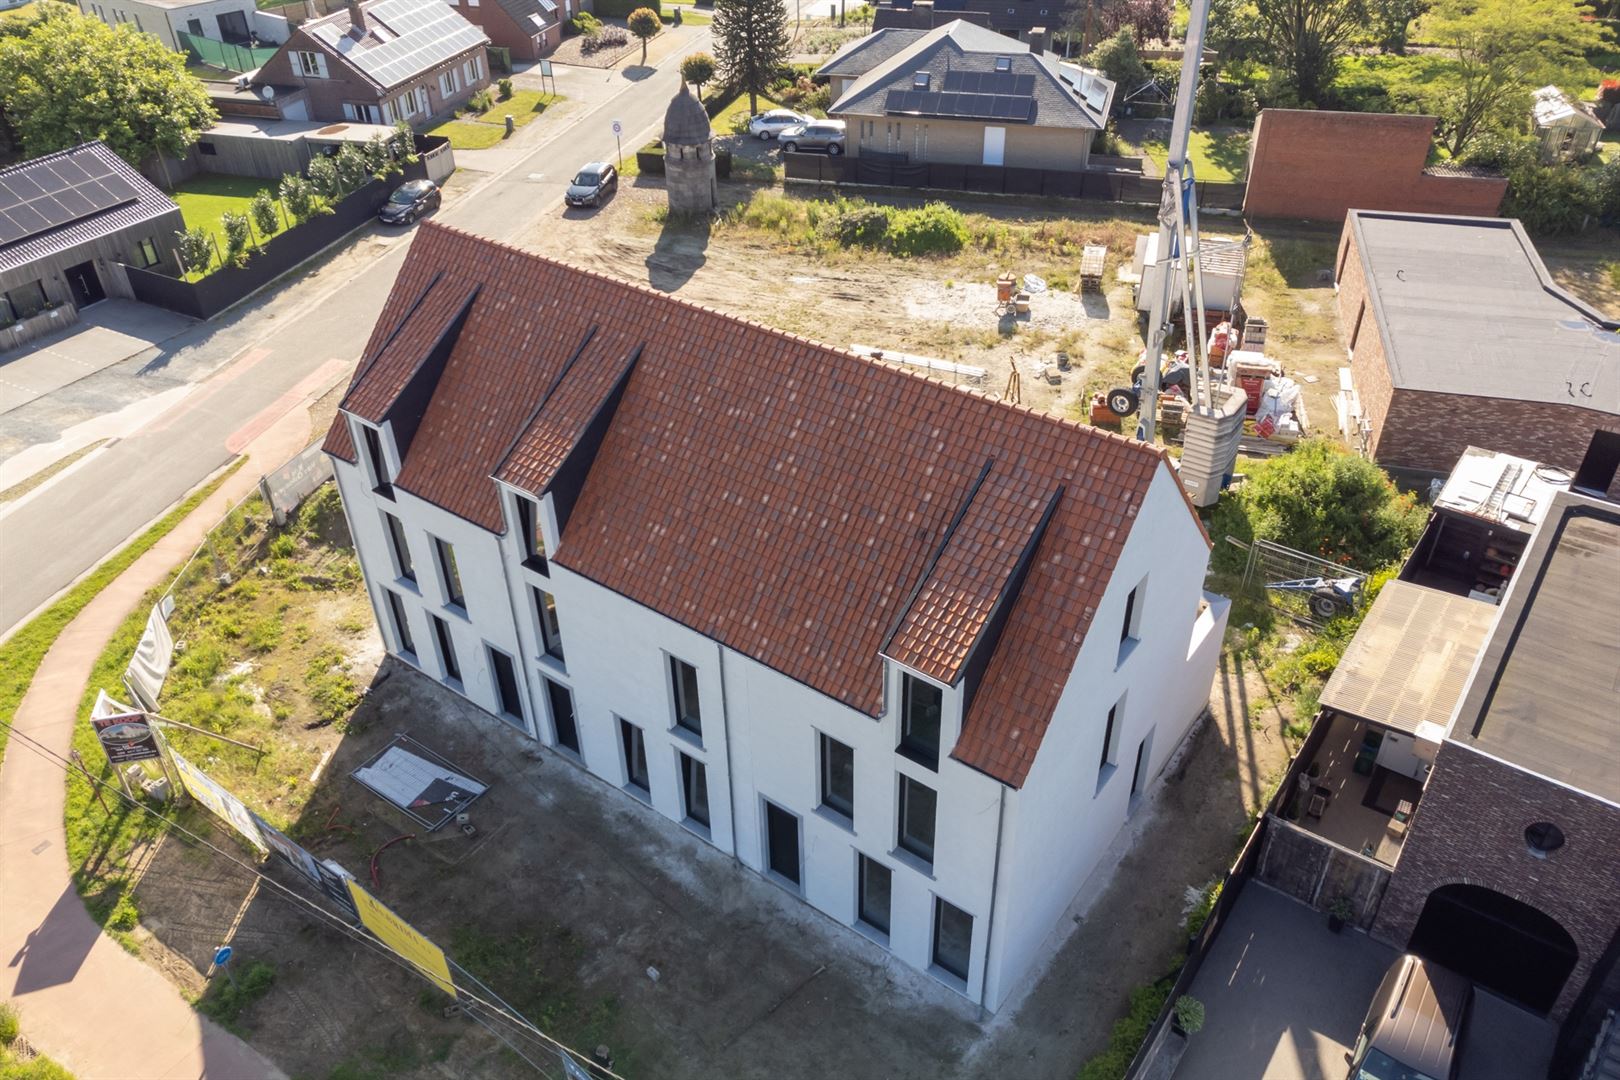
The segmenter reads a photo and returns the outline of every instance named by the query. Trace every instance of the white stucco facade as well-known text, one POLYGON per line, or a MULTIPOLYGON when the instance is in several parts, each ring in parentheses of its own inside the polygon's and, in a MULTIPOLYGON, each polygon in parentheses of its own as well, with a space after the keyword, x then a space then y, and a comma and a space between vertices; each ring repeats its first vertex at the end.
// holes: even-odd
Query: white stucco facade
MULTIPOLYGON (((514 657, 523 715, 504 718, 625 794, 687 827, 762 876, 989 1010, 997 1009, 1045 961, 1047 936, 1206 703, 1225 620, 1226 602, 1201 592, 1209 549, 1166 467, 1154 477, 1024 786, 1015 789, 950 757, 964 712, 961 687, 944 687, 937 768, 899 753, 903 669, 886 661, 885 709, 875 719, 554 562, 526 561, 512 489, 500 490, 507 527, 500 536, 395 488, 390 499, 375 492, 363 451, 357 464, 335 459, 336 476, 387 649, 494 714, 504 714, 490 649, 514 657), (902 777, 937 793, 932 862, 902 849, 899 823, 902 777), (853 804, 847 815, 823 802, 822 735, 853 751, 853 804), (861 921, 857 867, 862 856, 889 871, 887 933, 861 921), (965 979, 936 963, 936 924, 948 908, 956 928, 972 919, 965 979), (702 733, 678 724, 672 658, 693 667, 702 733), (433 540, 452 544, 465 599, 462 607, 448 604, 433 540), (549 655, 536 605, 535 588, 554 597, 562 658, 549 655), (701 766, 707 789, 707 824, 694 820, 682 758, 701 766), (399 518, 417 581, 401 580, 383 512, 399 518), (631 783, 624 724, 633 725, 645 747, 646 789, 631 783), (460 678, 447 674, 430 617, 442 618, 454 643, 460 678), (577 752, 566 746, 567 718, 559 724, 547 682, 568 690, 577 752), (1114 723, 1115 763, 1099 773, 1109 709, 1124 697, 1114 723), (393 623, 389 594, 398 597, 415 647, 408 655, 393 623), (1122 651, 1119 630, 1131 590, 1136 590, 1133 639, 1122 651), (787 828, 796 832, 796 882, 783 860, 787 828), (1140 776, 1134 759, 1146 740, 1140 776)), ((539 505, 546 551, 563 551, 549 499, 539 505)), ((385 424, 382 439, 391 472, 399 465, 385 424)))
POLYGON ((77 0, 81 11, 112 26, 130 22, 139 30, 157 36, 170 50, 185 51, 178 34, 189 33, 215 41, 234 40, 243 31, 256 35, 262 45, 271 46, 286 41, 287 19, 274 13, 259 11, 251 0, 77 0))

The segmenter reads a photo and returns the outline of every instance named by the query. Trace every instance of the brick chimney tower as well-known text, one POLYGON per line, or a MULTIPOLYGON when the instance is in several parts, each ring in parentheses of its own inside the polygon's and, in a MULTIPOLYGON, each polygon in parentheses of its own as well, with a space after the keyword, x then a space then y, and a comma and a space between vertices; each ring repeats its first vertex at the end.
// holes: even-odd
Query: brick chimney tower
POLYGON ((364 36, 369 30, 365 13, 359 0, 348 0, 347 9, 350 18, 351 28, 357 36, 364 36))

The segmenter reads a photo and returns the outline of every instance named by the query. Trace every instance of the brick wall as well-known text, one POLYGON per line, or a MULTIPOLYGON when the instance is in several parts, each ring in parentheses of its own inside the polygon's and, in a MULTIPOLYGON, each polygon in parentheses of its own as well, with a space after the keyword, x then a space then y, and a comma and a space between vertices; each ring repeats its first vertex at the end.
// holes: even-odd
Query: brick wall
POLYGON ((1495 216, 1507 185, 1503 179, 1427 175, 1423 172, 1435 122, 1433 117, 1384 114, 1265 109, 1255 122, 1244 214, 1253 218, 1276 217, 1342 222, 1349 208, 1495 216))
POLYGON ((1372 421, 1368 453, 1376 457, 1378 441, 1383 430, 1392 392, 1381 336, 1367 291, 1364 271, 1350 226, 1346 219, 1335 266, 1337 285, 1338 322, 1342 341, 1349 355, 1354 384, 1361 404, 1363 416, 1372 421))
POLYGON ((430 103, 428 114, 407 118, 416 122, 447 113, 460 105, 475 92, 490 83, 488 62, 483 45, 465 51, 411 80, 380 93, 322 43, 313 38, 301 27, 291 34, 288 41, 261 69, 257 83, 284 86, 299 86, 306 92, 310 120, 335 122, 346 119, 343 108, 346 102, 381 105, 420 87, 427 89, 430 103), (442 93, 438 80, 440 73, 458 69, 476 55, 482 77, 470 83, 463 78, 461 88, 447 99, 442 93), (321 52, 327 59, 328 78, 306 78, 298 72, 291 54, 295 51, 321 52))
POLYGON ((1555 1021, 1564 1018, 1620 924, 1620 809, 1545 781, 1451 742, 1443 744, 1372 930, 1373 936, 1400 949, 1406 945, 1431 891, 1446 884, 1467 883, 1487 887, 1531 905, 1556 920, 1576 940, 1578 960, 1552 1012, 1555 1021), (1542 860, 1530 854, 1522 832, 1526 826, 1539 821, 1551 821, 1565 833, 1566 845, 1542 860))

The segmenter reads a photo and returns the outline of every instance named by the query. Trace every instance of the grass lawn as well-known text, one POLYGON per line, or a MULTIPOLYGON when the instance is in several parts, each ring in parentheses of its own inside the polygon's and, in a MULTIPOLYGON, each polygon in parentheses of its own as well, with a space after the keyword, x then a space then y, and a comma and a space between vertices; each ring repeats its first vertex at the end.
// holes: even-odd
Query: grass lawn
MULTIPOLYGON (((209 231, 218 243, 220 252, 226 251, 226 238, 221 219, 225 212, 232 211, 246 214, 254 196, 265 189, 274 192, 276 184, 269 180, 220 174, 200 174, 180 184, 172 196, 180 208, 188 228, 200 226, 209 231)), ((260 243, 271 237, 258 236, 260 243)), ((272 236, 286 230, 282 226, 272 236)))
POLYGON ((518 89, 509 99, 496 101, 482 114, 465 114, 460 118, 447 121, 428 133, 448 138, 456 149, 485 149, 500 143, 505 137, 505 115, 512 114, 515 127, 520 128, 534 120, 550 107, 563 100, 561 96, 528 89, 518 89))
MULTIPOLYGON (((1245 169, 1249 150, 1250 130, 1241 130, 1207 131, 1196 130, 1192 133, 1189 147, 1195 178, 1201 181, 1234 182, 1241 179, 1245 169)), ((1168 159, 1168 149, 1166 143, 1148 142, 1141 147, 1142 151, 1156 163, 1162 175, 1168 159)))
POLYGON ((1620 160, 1620 132, 1606 131, 1601 137, 1599 152, 1605 161, 1620 160))
MULTIPOLYGON (((695 26, 710 25, 713 21, 711 13, 688 7, 681 9, 682 24, 695 26)), ((666 13, 661 16, 661 21, 667 25, 673 25, 673 13, 666 13)))
POLYGON ((200 62, 188 62, 186 66, 187 73, 199 80, 207 82, 231 81, 237 73, 200 62))

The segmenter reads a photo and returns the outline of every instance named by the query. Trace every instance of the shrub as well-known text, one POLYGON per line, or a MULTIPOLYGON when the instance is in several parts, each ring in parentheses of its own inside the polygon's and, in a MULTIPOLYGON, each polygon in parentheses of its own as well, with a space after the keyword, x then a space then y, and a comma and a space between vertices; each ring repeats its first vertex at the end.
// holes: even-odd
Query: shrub
POLYGON ((1176 1024, 1189 1035, 1195 1034, 1203 1027, 1205 1020, 1205 1009, 1203 1003, 1189 994, 1178 997, 1173 1007, 1176 1024))
POLYGON ((271 964, 256 960, 232 980, 221 972, 215 975, 197 1006, 198 1010, 229 1027, 235 1023, 250 1005, 268 993, 275 979, 275 971, 271 964))
POLYGON ((1217 879, 1203 890, 1198 903, 1188 915, 1186 924, 1188 936, 1193 938, 1200 933, 1207 922, 1220 896, 1223 886, 1223 880, 1217 879))
POLYGON ((591 12, 581 11, 568 20, 568 24, 574 33, 585 35, 595 32, 601 29, 602 24, 591 12))
POLYGON ((0 1002, 0 1046, 8 1047, 14 1043, 20 1032, 20 1020, 16 1009, 8 1002, 0 1002))
POLYGON ((483 88, 473 94, 468 99, 465 108, 468 113, 481 114, 488 111, 493 105, 493 96, 489 88, 483 88))
POLYGON ((959 211, 942 202, 930 202, 919 208, 898 210, 893 216, 888 230, 890 247, 895 254, 905 257, 936 254, 953 254, 960 251, 966 245, 969 235, 963 217, 959 211))
POLYGON ((828 218, 822 225, 823 229, 844 246, 882 247, 888 240, 890 227, 894 212, 891 207, 860 204, 854 204, 828 218))
POLYGON ((1115 115, 1123 108, 1124 101, 1129 92, 1141 86, 1148 79, 1148 71, 1141 59, 1129 28, 1122 28, 1117 34, 1097 46, 1086 59, 1088 65, 1099 70, 1117 85, 1113 108, 1115 115))
POLYGON ((302 223, 316 216, 334 213, 327 199, 316 192, 311 182, 300 176, 290 174, 283 176, 279 187, 279 194, 283 204, 296 222, 302 223))
POLYGON ((513 94, 513 80, 509 77, 502 77, 497 83, 499 100, 504 101, 509 100, 513 94))
POLYGON ((1132 993, 1127 1014, 1115 1023, 1111 1030, 1108 1049, 1087 1061, 1078 1074, 1078 1080, 1121 1080, 1142 1044, 1169 996, 1172 982, 1168 979, 1140 988, 1132 993))
POLYGON ((589 54, 603 49, 622 46, 628 43, 628 34, 624 29, 614 26, 603 26, 596 30, 585 34, 582 48, 585 53, 589 54))
POLYGON ((246 250, 250 242, 250 224, 247 214, 227 210, 221 217, 221 224, 227 240, 226 260, 232 264, 239 266, 246 264, 246 250))
POLYGON ((1508 189, 1501 210, 1502 216, 1518 218, 1532 234, 1553 236, 1578 232, 1603 212, 1602 177, 1600 171, 1588 171, 1565 164, 1544 164, 1532 161, 1510 168, 1507 173, 1508 189))
POLYGON ((597 0, 593 5, 597 17, 601 19, 628 18, 635 10, 643 8, 649 9, 657 16, 661 18, 662 14, 661 0, 597 0))
POLYGON ((409 123, 403 119, 395 121, 393 133, 389 141, 394 159, 403 164, 415 164, 420 159, 415 150, 415 135, 409 123))
POLYGON ((1245 484, 1222 495, 1212 518, 1210 532, 1217 540, 1212 565, 1217 571, 1242 572, 1246 554, 1220 539, 1228 535, 1244 541, 1262 539, 1292 547, 1343 565, 1371 570, 1401 559, 1419 537, 1428 514, 1412 495, 1399 493, 1380 467, 1327 439, 1311 439, 1301 442, 1292 452, 1250 466, 1245 484))
POLYGON ((1194 122, 1201 125, 1214 124, 1226 121, 1251 121, 1259 111, 1258 99, 1252 89, 1212 79, 1201 80, 1196 93, 1194 108, 1194 122))
POLYGON ((255 227, 262 238, 268 238, 276 232, 280 225, 280 220, 274 200, 268 191, 260 191, 250 203, 249 214, 255 227))
POLYGON ((307 170, 310 185, 315 193, 328 200, 336 200, 342 198, 342 184, 337 165, 332 155, 318 154, 311 159, 307 170))
POLYGON ((208 231, 201 225, 186 230, 176 232, 179 253, 186 270, 193 273, 204 273, 213 262, 214 248, 208 231))

